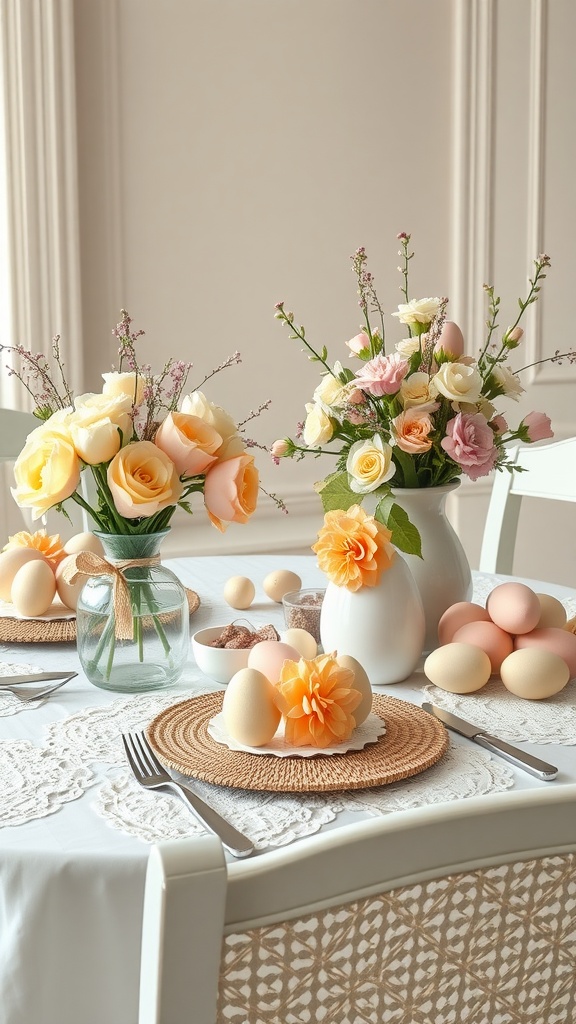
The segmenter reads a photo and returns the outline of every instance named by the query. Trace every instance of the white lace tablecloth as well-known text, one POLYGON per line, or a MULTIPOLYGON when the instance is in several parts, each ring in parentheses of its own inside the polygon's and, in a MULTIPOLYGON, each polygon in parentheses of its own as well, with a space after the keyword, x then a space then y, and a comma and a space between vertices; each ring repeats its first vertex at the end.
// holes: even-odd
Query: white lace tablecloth
MULTIPOLYGON (((201 827, 176 797, 147 793, 135 783, 126 765, 120 733, 143 727, 166 706, 219 687, 202 675, 191 660, 179 685, 168 691, 130 696, 106 693, 91 686, 80 671, 74 644, 0 647, 0 675, 32 670, 73 670, 80 674, 49 698, 24 704, 0 688, 0 935, 0 1003, 5 1024, 27 1024, 34 1019, 46 1024, 134 1024, 142 886, 150 842, 199 833, 201 827), (48 972, 41 997, 25 982, 31 969, 42 971, 54 948, 75 982, 72 990, 63 992, 56 970, 48 972), (110 935, 122 935, 122 955, 110 935), (71 921, 83 937, 78 943, 71 921)), ((380 691, 419 704, 427 698, 560 766, 557 783, 542 783, 452 733, 446 756, 430 770, 395 785, 343 793, 274 794, 249 792, 194 782, 194 788, 254 841, 258 850, 277 847, 358 818, 508 791, 512 788, 542 787, 576 781, 576 682, 546 702, 522 702, 493 681, 479 694, 459 697, 431 687, 419 671, 409 681, 380 691)), ((301 575, 303 586, 319 586, 323 581, 312 557, 245 556, 171 561, 171 568, 201 596, 202 604, 191 620, 193 630, 226 623, 241 615, 257 627, 269 622, 283 629, 282 608, 265 597, 261 582, 270 571, 289 567, 301 575), (248 575, 256 584, 256 599, 249 611, 236 613, 220 597, 225 581, 234 574, 248 575)), ((478 576, 475 597, 481 604, 498 579, 478 576)), ((569 615, 576 614, 576 594, 553 587, 548 590, 564 599, 569 615)))

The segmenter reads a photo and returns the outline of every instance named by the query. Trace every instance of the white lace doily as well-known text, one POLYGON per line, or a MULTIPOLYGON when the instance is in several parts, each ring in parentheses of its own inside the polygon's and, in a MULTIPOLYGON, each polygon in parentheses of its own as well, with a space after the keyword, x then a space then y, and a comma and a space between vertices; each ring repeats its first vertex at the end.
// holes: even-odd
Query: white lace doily
POLYGON ((0 744, 0 824, 13 826, 54 813, 64 805, 80 797, 92 783, 93 777, 89 768, 56 756, 50 751, 37 747, 29 741, 13 741, 0 744))
MULTIPOLYGON (((47 698, 40 698, 39 701, 32 701, 29 703, 24 703, 7 690, 0 688, 0 717, 6 717, 31 708, 47 698)), ((3 678, 22 674, 40 672, 44 670, 36 665, 24 664, 16 664, 0 662, 0 677, 3 678)))
POLYGON ((463 718, 470 723, 512 743, 529 742, 540 744, 555 743, 565 745, 576 745, 576 681, 572 681, 559 693, 547 699, 536 701, 524 700, 510 693, 499 679, 491 679, 481 690, 468 694, 453 694, 431 684, 424 686, 422 690, 431 702, 463 718))

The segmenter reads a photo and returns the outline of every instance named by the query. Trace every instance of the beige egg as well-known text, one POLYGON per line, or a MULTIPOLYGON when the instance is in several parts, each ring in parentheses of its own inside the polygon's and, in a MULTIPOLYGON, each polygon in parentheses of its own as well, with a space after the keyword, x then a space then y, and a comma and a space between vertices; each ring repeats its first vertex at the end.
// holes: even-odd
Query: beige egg
POLYGON ((55 576, 51 567, 45 559, 28 561, 18 571, 14 577, 11 590, 11 598, 15 608, 22 616, 33 617, 43 614, 50 606, 55 597, 56 589, 55 576))
POLYGON ((502 681, 508 690, 521 698, 533 700, 541 700, 560 692, 569 681, 570 671, 567 664, 558 654, 538 648, 528 647, 513 651, 503 662, 500 671, 502 681))
POLYGON ((373 691, 367 674, 362 665, 354 658, 348 655, 338 655, 336 659, 338 665, 344 668, 351 669, 354 673, 354 687, 362 694, 362 701, 352 713, 357 726, 363 723, 370 713, 372 708, 373 698, 373 691))
POLYGON ((90 532, 82 532, 71 537, 64 545, 64 551, 68 554, 77 553, 84 550, 90 551, 96 554, 103 555, 104 549, 100 539, 90 532))
POLYGON ((72 563, 75 556, 73 553, 65 557, 58 565, 55 573, 56 589, 61 602, 67 607, 71 609, 76 610, 78 598, 88 578, 86 575, 81 575, 78 580, 73 584, 67 582, 64 578, 64 570, 72 563))
POLYGON ((523 634, 529 632, 535 628, 541 615, 541 608, 539 600, 535 592, 525 584, 511 582, 502 584, 493 589, 489 595, 486 604, 487 611, 492 621, 502 629, 513 634, 523 634))
POLYGON ((516 637, 514 644, 515 649, 529 648, 533 650, 540 649, 557 655, 565 661, 570 671, 570 678, 576 678, 576 635, 565 629, 549 627, 535 629, 527 634, 516 637))
POLYGON ((314 637, 305 629, 294 627, 286 630, 280 633, 280 640, 297 650, 302 658, 307 660, 311 660, 317 656, 318 650, 318 645, 314 637))
POLYGON ((253 583, 249 578, 241 576, 234 576, 229 578, 224 587, 223 595, 225 600, 231 607, 241 610, 247 609, 251 605, 255 595, 255 587, 253 583))
POLYGON ((252 668, 244 668, 237 672, 229 682, 224 696, 222 710, 227 731, 237 741, 247 746, 260 747, 270 742, 277 730, 282 715, 274 702, 275 689, 264 674, 252 668))
POLYGON ((491 673, 491 664, 489 656, 478 647, 468 643, 452 642, 435 650, 429 654, 424 663, 424 672, 427 678, 435 685, 450 692, 463 694, 473 692, 480 689, 487 683, 491 673))
POLYGON ((37 560, 46 561, 40 552, 36 549, 25 547, 14 547, 0 553, 0 599, 9 602, 11 601, 11 589, 14 578, 16 574, 23 565, 31 561, 37 560))
POLYGON ((277 570, 268 574, 263 581, 263 589, 267 596, 277 603, 281 603, 284 595, 292 591, 296 591, 301 589, 302 583, 301 578, 294 572, 287 570, 277 570))
POLYGON ((256 669, 267 677, 269 681, 275 685, 278 683, 282 666, 285 660, 299 662, 301 655, 295 647, 281 641, 270 640, 258 642, 250 651, 248 658, 248 667, 256 669))
POLYGON ((550 595, 546 594, 536 593, 541 607, 541 615, 536 628, 542 628, 551 627, 562 628, 566 625, 567 617, 566 610, 561 602, 557 599, 550 595))

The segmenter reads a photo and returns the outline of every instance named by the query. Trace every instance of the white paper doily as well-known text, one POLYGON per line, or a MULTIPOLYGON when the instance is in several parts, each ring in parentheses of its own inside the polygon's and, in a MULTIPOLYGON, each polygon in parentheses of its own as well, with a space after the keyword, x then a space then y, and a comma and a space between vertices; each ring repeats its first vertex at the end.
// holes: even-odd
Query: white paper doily
POLYGON ((321 749, 310 746, 294 746, 286 741, 284 735, 284 724, 282 720, 274 737, 268 744, 258 747, 252 747, 241 743, 231 736, 225 725, 224 716, 221 711, 208 722, 207 730, 212 739, 232 750, 237 750, 259 755, 273 755, 279 757, 303 757, 308 758, 316 756, 320 753, 324 756, 329 755, 342 754, 350 750, 358 750, 375 741, 386 732, 385 721, 379 716, 371 712, 362 724, 355 729, 349 739, 339 744, 321 749))
POLYGON ((75 611, 65 606, 59 601, 54 601, 44 613, 31 617, 20 614, 16 609, 12 603, 0 600, 0 617, 30 621, 48 621, 64 619, 74 619, 76 615, 75 611))

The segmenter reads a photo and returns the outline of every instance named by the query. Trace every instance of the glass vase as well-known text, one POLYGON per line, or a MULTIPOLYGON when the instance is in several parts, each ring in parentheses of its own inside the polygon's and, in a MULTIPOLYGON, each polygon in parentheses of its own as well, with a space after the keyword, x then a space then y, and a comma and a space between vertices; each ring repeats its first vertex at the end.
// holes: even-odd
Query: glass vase
POLYGON ((160 544, 169 531, 151 534, 123 535, 105 534, 95 531, 103 545, 106 562, 101 568, 102 574, 89 577, 82 590, 77 607, 77 645, 80 662, 87 677, 95 685, 104 689, 132 693, 167 687, 180 678, 189 653, 189 609, 184 587, 172 572, 160 564, 159 556, 160 544))

